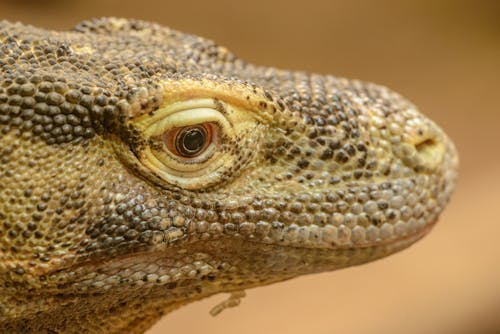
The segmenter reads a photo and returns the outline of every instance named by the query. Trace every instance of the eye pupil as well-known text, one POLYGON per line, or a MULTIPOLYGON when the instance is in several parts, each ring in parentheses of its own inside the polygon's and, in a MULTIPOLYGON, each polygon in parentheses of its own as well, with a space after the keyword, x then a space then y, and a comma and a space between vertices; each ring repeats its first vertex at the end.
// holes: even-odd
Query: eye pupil
POLYGON ((207 141, 207 130, 202 126, 196 126, 194 127, 187 127, 181 131, 179 133, 176 139, 176 148, 180 154, 186 157, 191 157, 195 156, 201 152, 205 148, 207 141))
POLYGON ((204 134, 200 129, 196 128, 195 129, 191 129, 184 133, 184 135, 182 139, 182 143, 187 152, 188 151, 195 152, 201 149, 204 145, 205 138, 204 134))

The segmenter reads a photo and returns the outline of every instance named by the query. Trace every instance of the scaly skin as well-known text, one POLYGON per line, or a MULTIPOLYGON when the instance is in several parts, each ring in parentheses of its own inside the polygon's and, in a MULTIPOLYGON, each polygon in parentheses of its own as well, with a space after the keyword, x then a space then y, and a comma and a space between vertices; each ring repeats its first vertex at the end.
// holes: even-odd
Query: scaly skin
POLYGON ((239 59, 213 42, 146 22, 110 18, 85 22, 68 32, 54 32, 19 24, 0 22, 0 278, 0 328, 3 333, 142 333, 164 314, 187 303, 221 292, 236 291, 293 278, 299 275, 332 270, 381 258, 411 245, 430 230, 450 197, 457 171, 457 154, 446 135, 404 98, 382 86, 340 78, 254 66, 239 59), (172 155, 164 135, 173 129, 208 122, 217 130, 206 159, 187 161, 172 155))

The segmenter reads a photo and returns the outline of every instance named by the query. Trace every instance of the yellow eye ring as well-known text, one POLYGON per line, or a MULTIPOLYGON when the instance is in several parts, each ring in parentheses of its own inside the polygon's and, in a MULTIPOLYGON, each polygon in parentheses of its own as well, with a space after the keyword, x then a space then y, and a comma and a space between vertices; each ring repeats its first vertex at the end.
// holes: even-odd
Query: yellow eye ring
POLYGON ((213 99, 192 99, 163 106, 151 114, 143 115, 133 120, 134 126, 144 139, 144 145, 134 153, 139 161, 145 175, 153 175, 156 182, 162 182, 166 186, 172 185, 191 190, 202 189, 216 184, 227 179, 227 170, 236 170, 242 167, 238 162, 240 149, 239 134, 249 133, 249 139, 245 142, 248 148, 258 144, 258 132, 254 131, 259 125, 252 113, 221 101, 213 99))

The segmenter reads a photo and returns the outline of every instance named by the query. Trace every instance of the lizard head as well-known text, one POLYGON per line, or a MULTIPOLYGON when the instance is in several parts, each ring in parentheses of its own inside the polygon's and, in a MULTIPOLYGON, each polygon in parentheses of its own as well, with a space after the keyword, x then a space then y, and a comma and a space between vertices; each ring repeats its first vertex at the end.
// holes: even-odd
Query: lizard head
POLYGON ((0 24, 0 77, 0 279, 3 298, 0 302, 0 320, 18 318, 22 309, 24 321, 45 314, 44 319, 55 319, 66 311, 100 313, 95 326, 102 331, 110 316, 120 317, 120 323, 142 330, 166 310, 210 294, 266 284, 314 272, 332 270, 377 259, 409 246, 430 230, 450 197, 457 171, 457 154, 447 135, 408 101, 385 87, 353 80, 254 66, 241 60, 213 42, 145 22, 119 19, 104 19, 81 23, 73 31, 58 33, 6 22, 0 24), (31 306, 7 310, 6 304, 15 302, 31 306), (144 311, 141 315, 125 313, 135 307, 144 311))

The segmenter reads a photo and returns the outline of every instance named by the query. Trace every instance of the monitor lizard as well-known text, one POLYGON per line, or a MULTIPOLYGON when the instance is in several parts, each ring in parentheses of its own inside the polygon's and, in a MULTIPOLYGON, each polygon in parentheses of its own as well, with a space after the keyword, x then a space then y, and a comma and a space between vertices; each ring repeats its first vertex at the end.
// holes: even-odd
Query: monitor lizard
MULTIPOLYGON (((116 18, 103 18, 82 22, 70 31, 56 32, 18 23, 0 22, 0 333, 142 333, 165 314, 186 304, 220 292, 237 292, 303 275, 334 270, 375 260, 406 248, 431 230, 449 199, 457 175, 458 157, 452 142, 437 125, 420 113, 412 103, 386 87, 357 80, 251 65, 212 41, 147 22, 116 18)), ((226 305, 238 304, 236 294, 226 305)))

